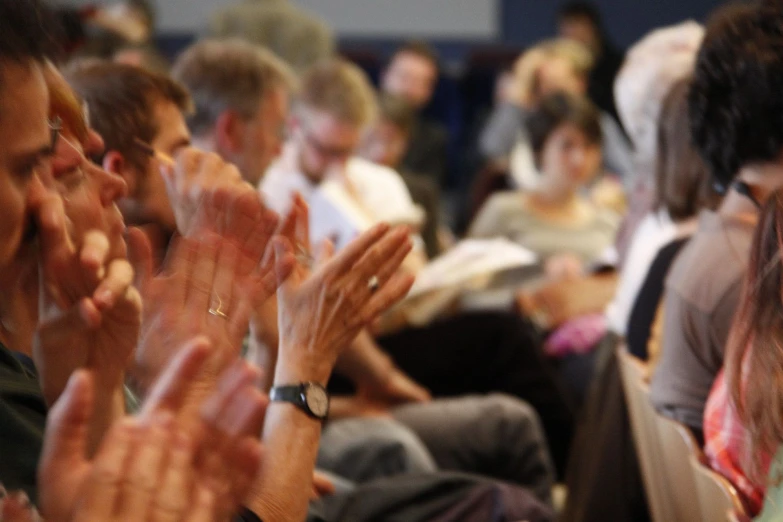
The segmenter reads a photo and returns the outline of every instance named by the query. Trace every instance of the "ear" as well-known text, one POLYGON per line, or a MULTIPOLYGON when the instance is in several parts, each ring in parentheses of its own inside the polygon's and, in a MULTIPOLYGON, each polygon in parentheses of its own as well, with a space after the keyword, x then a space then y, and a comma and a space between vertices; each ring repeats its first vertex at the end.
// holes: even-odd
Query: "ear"
POLYGON ((128 189, 127 195, 132 198, 136 193, 138 185, 138 172, 127 162, 122 154, 115 150, 109 150, 104 156, 102 167, 108 172, 118 175, 124 180, 127 185, 128 189))
POLYGON ((244 132, 244 127, 245 123, 234 110, 226 110, 219 115, 215 122, 214 135, 215 143, 219 151, 224 154, 236 154, 241 152, 242 148, 242 139, 244 132))

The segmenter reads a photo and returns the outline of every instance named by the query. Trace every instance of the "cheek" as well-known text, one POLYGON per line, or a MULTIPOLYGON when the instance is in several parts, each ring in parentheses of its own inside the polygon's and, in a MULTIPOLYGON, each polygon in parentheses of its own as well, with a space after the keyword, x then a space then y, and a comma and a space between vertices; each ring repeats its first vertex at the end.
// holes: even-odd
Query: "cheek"
POLYGON ((27 221, 26 217, 24 201, 21 193, 14 188, 4 186, 0 188, 0 222, 2 222, 2 226, 0 226, 0 264, 6 265, 8 261, 14 254, 18 248, 22 239, 27 221))

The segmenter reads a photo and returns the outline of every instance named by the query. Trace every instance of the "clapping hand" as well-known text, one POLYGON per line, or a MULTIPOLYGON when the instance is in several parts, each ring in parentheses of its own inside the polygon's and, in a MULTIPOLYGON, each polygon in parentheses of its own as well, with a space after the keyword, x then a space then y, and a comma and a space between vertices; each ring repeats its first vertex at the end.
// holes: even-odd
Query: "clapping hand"
POLYGON ((294 271, 285 279, 281 273, 278 294, 280 345, 276 382, 298 382, 310 380, 326 383, 337 358, 363 327, 371 323, 384 311, 407 294, 414 277, 397 272, 400 265, 412 247, 407 229, 403 227, 393 228, 382 223, 363 234, 332 258, 330 245, 326 246, 322 255, 324 259, 311 275, 305 261, 295 259, 292 244, 282 236, 273 239, 278 266, 295 263, 294 271))
POLYGON ((65 392, 50 413, 39 471, 41 509, 46 518, 53 521, 98 522, 134 520, 179 521, 225 521, 234 513, 259 469, 261 454, 257 433, 267 400, 252 385, 256 375, 245 366, 238 364, 224 374, 215 390, 202 406, 199 429, 191 430, 177 419, 196 376, 208 359, 209 349, 204 338, 193 341, 175 357, 152 391, 139 417, 122 419, 113 425, 94 458, 86 458, 86 434, 91 412, 94 377, 91 372, 79 371, 72 376, 65 392))

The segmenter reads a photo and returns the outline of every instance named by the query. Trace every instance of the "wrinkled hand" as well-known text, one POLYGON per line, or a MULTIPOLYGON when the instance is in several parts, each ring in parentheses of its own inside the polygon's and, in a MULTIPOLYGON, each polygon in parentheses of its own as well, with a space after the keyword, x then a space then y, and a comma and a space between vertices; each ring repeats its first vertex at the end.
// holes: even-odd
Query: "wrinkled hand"
POLYGON ((308 277, 307 268, 301 260, 296 261, 290 243, 283 237, 273 239, 278 266, 297 263, 288 278, 279 277, 281 283, 278 293, 280 350, 275 381, 299 382, 305 380, 327 381, 337 358, 363 327, 369 325, 383 312, 406 295, 413 282, 412 276, 397 272, 412 247, 407 229, 403 227, 392 229, 387 225, 381 224, 364 233, 333 258, 329 246, 321 256, 326 260, 308 277), (368 284, 373 277, 377 278, 377 287, 374 292, 368 284))
MULTIPOLYGON (((132 374, 141 391, 145 392, 185 342, 196 335, 204 334, 212 343, 210 359, 201 378, 204 382, 204 389, 208 389, 211 381, 240 355, 243 339, 248 327, 249 305, 240 286, 239 272, 244 262, 242 254, 234 244, 212 234, 204 234, 201 241, 181 238, 171 247, 163 273, 153 277, 150 245, 135 231, 129 236, 133 260, 139 275, 139 285, 146 304, 141 335, 135 355, 132 374)), ((195 403, 200 402, 201 397, 196 397, 195 403)))
POLYGON ((126 259, 110 259, 111 246, 106 236, 98 231, 89 231, 81 238, 71 238, 67 230, 67 220, 60 197, 48 195, 37 203, 37 216, 41 246, 39 298, 39 326, 33 344, 33 353, 45 398, 51 405, 63 390, 69 376, 75 369, 83 367, 94 369, 98 372, 100 382, 108 387, 119 384, 128 361, 137 341, 141 318, 141 298, 132 285, 133 269, 126 259))
POLYGON ((0 519, 4 522, 40 522, 41 519, 37 511, 32 505, 27 495, 23 491, 19 491, 8 493, 0 484, 0 519))
POLYGON ((161 173, 165 181, 170 203, 173 209, 178 231, 185 237, 192 237, 202 230, 205 225, 212 231, 212 223, 208 216, 199 215, 205 202, 219 193, 230 198, 242 194, 254 194, 257 199, 259 194, 248 183, 244 182, 237 168, 221 159, 217 154, 205 152, 188 146, 177 153, 174 165, 161 164, 161 173))
POLYGON ((195 376, 209 357, 205 339, 195 340, 174 359, 155 387, 139 418, 126 418, 114 424, 94 459, 88 460, 85 455, 87 425, 91 416, 92 396, 95 391, 91 372, 79 371, 72 377, 64 394, 50 413, 39 470, 40 502, 43 514, 48 520, 65 521, 161 520, 166 521, 226 521, 247 491, 259 468, 260 444, 254 433, 261 421, 266 401, 252 385, 254 374, 245 367, 237 366, 223 376, 217 389, 204 405, 201 415, 202 427, 192 432, 176 419, 195 376))

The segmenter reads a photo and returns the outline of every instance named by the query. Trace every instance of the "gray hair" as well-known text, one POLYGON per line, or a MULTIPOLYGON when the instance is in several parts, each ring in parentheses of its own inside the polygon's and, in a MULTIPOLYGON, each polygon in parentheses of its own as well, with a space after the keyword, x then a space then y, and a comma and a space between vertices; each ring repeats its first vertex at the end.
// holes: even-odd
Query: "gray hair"
POLYGON ((281 88, 289 92, 293 91, 296 85, 295 75, 287 65, 268 50, 239 39, 224 40, 203 40, 186 49, 178 58, 172 70, 172 76, 188 89, 196 109, 187 120, 192 133, 197 136, 213 128, 220 114, 231 109, 244 118, 251 118, 257 113, 261 99, 274 89, 281 88))

